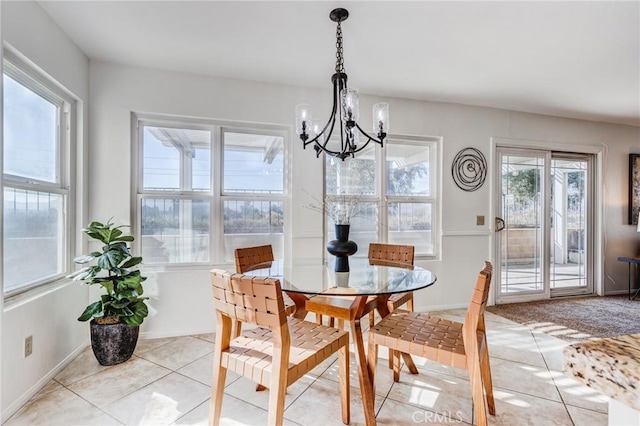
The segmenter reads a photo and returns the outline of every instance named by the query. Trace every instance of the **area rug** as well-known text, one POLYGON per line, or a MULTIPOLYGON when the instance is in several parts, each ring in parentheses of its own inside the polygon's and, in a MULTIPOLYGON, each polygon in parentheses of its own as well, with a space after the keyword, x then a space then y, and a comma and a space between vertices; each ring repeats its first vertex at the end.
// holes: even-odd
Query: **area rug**
POLYGON ((600 338, 613 337, 621 335, 640 333, 640 300, 630 301, 626 295, 620 296, 566 298, 532 302, 496 305, 487 307, 488 311, 529 327, 534 331, 541 332, 572 342, 600 338))

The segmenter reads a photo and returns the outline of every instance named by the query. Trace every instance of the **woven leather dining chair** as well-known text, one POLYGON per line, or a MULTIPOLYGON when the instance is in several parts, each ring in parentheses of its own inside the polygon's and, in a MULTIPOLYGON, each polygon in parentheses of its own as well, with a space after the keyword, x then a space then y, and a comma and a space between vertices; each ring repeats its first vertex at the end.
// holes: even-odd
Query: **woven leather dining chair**
MULTIPOLYGON (((369 247, 368 258, 371 260, 379 260, 408 265, 414 265, 414 246, 408 245, 399 245, 376 243, 370 243, 369 247)), ((414 305, 413 292, 400 293, 392 294, 387 301, 387 306, 390 312, 392 312, 401 306, 406 304, 409 311, 414 311, 414 305)), ((369 327, 373 327, 374 323, 375 311, 369 312, 369 327)))
POLYGON ((347 425, 350 421, 349 354, 349 339, 348 332, 287 316, 285 312, 280 281, 272 278, 234 274, 221 270, 211 270, 213 295, 217 322, 214 355, 210 418, 210 425, 218 425, 220 421, 226 374, 230 370, 269 388, 268 425, 282 425, 286 388, 333 354, 338 351, 342 420, 347 425), (231 327, 233 320, 257 326, 243 332, 243 336, 231 339, 231 327))
MULTIPOLYGON (((273 249, 271 245, 264 245, 252 247, 238 248, 234 251, 236 269, 236 273, 243 274, 250 271, 271 266, 270 263, 274 261, 273 249)), ((296 310, 295 302, 285 293, 283 293, 286 315, 293 315, 296 310)), ((241 326, 240 322, 235 322, 233 329, 233 336, 238 337, 241 332, 241 326)))
POLYGON ((400 366, 399 353, 403 352, 422 357, 451 366, 467 370, 469 373, 473 402, 477 425, 483 426, 487 424, 487 407, 490 414, 495 416, 495 406, 486 337, 484 315, 492 274, 492 266, 490 262, 485 262, 485 266, 478 276, 464 322, 460 323, 422 313, 399 311, 392 313, 369 330, 368 368, 371 375, 375 373, 379 345, 389 347, 389 356, 393 358, 394 381, 398 382, 400 377, 400 366))

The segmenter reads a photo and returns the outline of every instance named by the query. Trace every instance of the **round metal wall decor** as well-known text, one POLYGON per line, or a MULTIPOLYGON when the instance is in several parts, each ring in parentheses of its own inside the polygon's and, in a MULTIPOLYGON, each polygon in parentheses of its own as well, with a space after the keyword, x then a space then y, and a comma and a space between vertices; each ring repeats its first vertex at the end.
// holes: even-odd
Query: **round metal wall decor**
POLYGON ((487 165, 485 157, 478 149, 472 148, 466 148, 457 153, 453 161, 451 170, 454 181, 459 188, 468 192, 472 192, 478 189, 483 185, 486 178, 487 170, 487 165))

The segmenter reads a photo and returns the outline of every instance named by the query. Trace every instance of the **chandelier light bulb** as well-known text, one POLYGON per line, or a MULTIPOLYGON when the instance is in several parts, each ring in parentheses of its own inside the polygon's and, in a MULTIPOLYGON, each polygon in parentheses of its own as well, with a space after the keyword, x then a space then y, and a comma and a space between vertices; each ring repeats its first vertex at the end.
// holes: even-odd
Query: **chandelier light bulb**
POLYGON ((389 107, 387 103, 378 103, 373 106, 373 131, 378 133, 382 132, 387 133, 389 128, 389 107))
POLYGON ((357 89, 351 88, 344 88, 341 93, 343 113, 344 113, 343 119, 345 122, 350 121, 354 121, 354 122, 359 120, 359 98, 357 89))
POLYGON ((311 118, 311 105, 307 104, 300 104, 296 106, 296 133, 299 135, 305 134, 309 129, 311 118))
POLYGON ((312 121, 311 119, 311 124, 309 133, 311 138, 315 138, 316 137, 320 134, 323 129, 324 124, 322 120, 320 119, 313 119, 312 121))

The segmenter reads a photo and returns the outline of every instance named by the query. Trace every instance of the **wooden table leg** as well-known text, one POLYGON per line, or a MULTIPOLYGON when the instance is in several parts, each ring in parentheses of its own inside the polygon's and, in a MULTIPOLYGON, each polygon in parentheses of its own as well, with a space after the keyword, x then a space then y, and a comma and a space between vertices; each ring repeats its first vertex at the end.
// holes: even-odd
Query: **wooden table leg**
POLYGON ((360 296, 355 298, 352 306, 355 312, 354 317, 350 320, 351 334, 354 344, 356 353, 356 357, 358 365, 358 373, 363 403, 366 425, 371 426, 376 425, 375 412, 375 398, 373 382, 373 377, 369 372, 365 354, 362 330, 360 320, 367 301, 367 296, 360 296))
MULTIPOLYGON (((311 311, 324 316, 328 316, 337 319, 339 323, 343 321, 348 321, 350 325, 350 334, 355 347, 355 353, 357 364, 359 381, 362 397, 366 426, 376 426, 375 411, 375 397, 373 383, 373 374, 370 374, 365 353, 361 321, 368 304, 369 296, 358 296, 346 294, 345 295, 334 299, 324 300, 319 301, 320 296, 309 299, 309 303, 311 311), (346 299, 347 295, 350 299, 346 299)), ((298 301, 294 300, 297 305, 298 301)))

